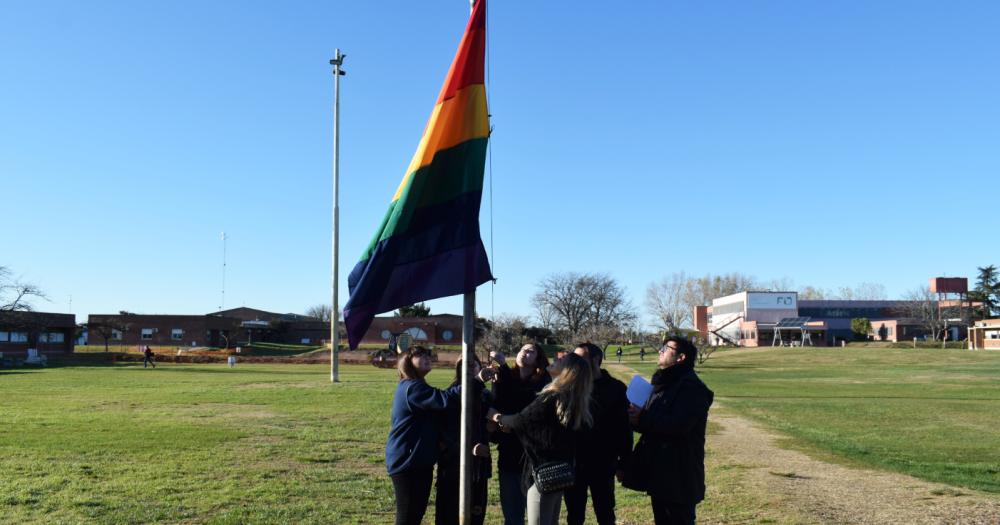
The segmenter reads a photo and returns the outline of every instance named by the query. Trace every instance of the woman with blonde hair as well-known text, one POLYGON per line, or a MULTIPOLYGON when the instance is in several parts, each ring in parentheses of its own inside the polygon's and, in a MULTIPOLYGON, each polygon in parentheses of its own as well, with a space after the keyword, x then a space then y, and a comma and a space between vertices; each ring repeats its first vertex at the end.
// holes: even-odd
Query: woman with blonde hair
POLYGON ((592 371, 590 363, 576 354, 568 354, 548 368, 554 380, 544 387, 536 399, 517 414, 503 415, 495 410, 489 412, 488 418, 499 426, 502 431, 514 433, 522 444, 526 459, 522 473, 522 488, 527 492, 528 525, 557 525, 564 489, 574 483, 574 462, 577 433, 590 427, 593 421, 590 409, 590 397, 592 389, 592 371))

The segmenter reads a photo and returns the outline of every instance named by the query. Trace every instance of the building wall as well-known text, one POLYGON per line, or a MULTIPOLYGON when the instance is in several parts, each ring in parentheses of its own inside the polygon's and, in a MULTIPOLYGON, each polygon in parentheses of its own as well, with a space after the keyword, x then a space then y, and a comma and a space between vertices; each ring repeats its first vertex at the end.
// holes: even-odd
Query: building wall
POLYGON ((26 354, 29 348, 35 348, 41 353, 47 354, 54 353, 72 353, 76 329, 75 315, 69 314, 38 312, 2 312, 0 316, 0 353, 17 355, 26 354))
POLYGON ((131 346, 147 345, 156 346, 224 346, 228 337, 230 344, 234 344, 240 335, 240 319, 210 315, 148 315, 132 314, 124 318, 113 314, 95 314, 89 316, 88 321, 92 328, 88 331, 88 342, 92 345, 105 345, 105 339, 101 333, 92 327, 101 324, 110 324, 114 326, 127 325, 120 338, 110 337, 107 342, 110 346, 120 345, 131 346))
POLYGON ((388 345, 391 334, 396 334, 409 330, 413 337, 413 344, 432 345, 460 345, 462 341, 462 316, 444 314, 422 318, 382 317, 375 317, 370 327, 362 339, 361 344, 372 345, 388 345))

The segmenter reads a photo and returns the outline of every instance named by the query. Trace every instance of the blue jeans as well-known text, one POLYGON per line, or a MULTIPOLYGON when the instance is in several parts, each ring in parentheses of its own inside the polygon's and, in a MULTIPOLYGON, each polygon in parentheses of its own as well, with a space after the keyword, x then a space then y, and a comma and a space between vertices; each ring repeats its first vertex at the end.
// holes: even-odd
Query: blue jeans
POLYGON ((498 474, 499 484, 500 499, 505 525, 524 525, 524 518, 526 507, 526 495, 522 492, 521 481, 521 471, 514 471, 500 470, 498 474))

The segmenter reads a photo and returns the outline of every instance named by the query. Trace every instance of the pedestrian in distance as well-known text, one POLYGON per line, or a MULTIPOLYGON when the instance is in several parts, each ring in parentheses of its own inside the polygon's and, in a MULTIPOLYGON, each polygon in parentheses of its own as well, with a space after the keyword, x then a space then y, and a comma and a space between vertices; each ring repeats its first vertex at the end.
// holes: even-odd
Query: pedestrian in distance
POLYGON ((395 525, 419 525, 426 511, 432 486, 434 466, 438 459, 440 441, 439 426, 436 417, 454 405, 460 405, 460 396, 461 385, 455 385, 445 390, 440 390, 427 384, 424 377, 433 369, 429 350, 421 346, 415 346, 399 355, 397 362, 399 381, 393 400, 390 430, 385 448, 385 464, 394 488, 396 510, 395 525))
POLYGON ((640 358, 640 361, 644 361, 644 358, 646 354, 645 348, 641 346, 639 354, 640 358))
MULTIPOLYGON (((449 409, 443 412, 440 422, 441 450, 438 461, 436 485, 435 510, 435 525, 459 525, 460 457, 461 407, 459 403, 454 403, 449 409)), ((480 525, 484 524, 488 492, 488 481, 492 473, 492 464, 489 447, 486 415, 492 395, 480 381, 472 381, 471 386, 472 392, 470 396, 474 403, 471 411, 472 431, 470 437, 473 458, 471 467, 472 485, 471 525, 480 525)), ((462 359, 458 359, 455 369, 455 375, 451 387, 460 386, 462 381, 462 359)), ((473 375, 478 376, 483 369, 478 356, 469 362, 473 375)), ((484 378, 491 378, 495 371, 491 369, 485 369, 484 378)))
MULTIPOLYGON (((489 353, 496 366, 497 375, 492 387, 493 393, 493 408, 504 414, 516 414, 533 402, 538 394, 552 379, 548 371, 549 363, 547 357, 536 343, 529 343, 522 346, 515 357, 513 365, 508 367, 504 354, 496 351, 489 353)), ((497 465, 500 501, 505 525, 523 525, 526 508, 526 495, 522 488, 522 459, 524 452, 520 440, 511 433, 494 432, 491 439, 497 443, 497 465)))
POLYGON ((581 432, 577 448, 576 473, 576 484, 565 491, 568 525, 581 525, 585 522, 588 493, 588 489, 598 525, 615 525, 615 479, 620 467, 627 462, 632 450, 633 438, 628 415, 629 403, 626 394, 626 385, 601 368, 604 353, 599 347, 591 343, 579 343, 572 352, 583 358, 590 364, 593 375, 593 386, 590 405, 593 418, 593 427, 581 432))
POLYGON ((532 525, 557 525, 564 489, 573 484, 577 434, 593 424, 590 408, 590 394, 593 387, 591 366, 577 354, 567 354, 564 358, 555 362, 549 369, 553 379, 532 403, 516 414, 502 414, 495 410, 489 411, 489 417, 504 432, 511 432, 521 441, 526 460, 522 472, 522 487, 527 495, 527 524, 532 525))
POLYGON ((700 380, 694 369, 698 351, 694 344, 682 337, 667 337, 659 351, 658 369, 652 377, 653 392, 643 407, 629 406, 629 418, 633 428, 642 435, 634 450, 622 480, 626 487, 645 492, 650 496, 656 525, 695 524, 696 505, 703 500, 705 495, 704 448, 708 413, 715 394, 700 380))
POLYGON ((620 365, 623 354, 623 350, 621 346, 619 346, 616 351, 616 352, 617 361, 620 365))
POLYGON ((156 366, 154 359, 154 355, 149 346, 145 345, 143 353, 144 357, 143 366, 147 369, 147 365, 152 366, 154 369, 156 366))

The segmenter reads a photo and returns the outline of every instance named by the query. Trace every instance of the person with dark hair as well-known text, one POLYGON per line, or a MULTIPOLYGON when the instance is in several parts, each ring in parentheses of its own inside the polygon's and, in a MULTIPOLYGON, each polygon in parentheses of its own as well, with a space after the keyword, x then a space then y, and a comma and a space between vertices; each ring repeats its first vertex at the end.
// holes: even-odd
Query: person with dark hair
POLYGON ((589 490, 598 524, 603 525, 615 525, 615 478, 620 466, 626 463, 631 453, 633 438, 628 416, 628 403, 625 384, 613 377, 601 368, 604 354, 599 347, 591 343, 581 343, 576 345, 573 353, 587 360, 593 372, 593 389, 591 395, 591 407, 594 423, 591 428, 580 433, 580 440, 577 447, 576 484, 565 492, 565 501, 567 509, 567 524, 572 525, 581 525, 585 522, 587 501, 589 490))
MULTIPOLYGON (((458 513, 460 484, 460 453, 461 405, 456 403, 443 413, 439 422, 441 434, 441 451, 438 459, 435 504, 435 525, 458 525, 459 521, 458 513)), ((491 395, 480 381, 473 381, 470 398, 476 402, 471 410, 472 431, 469 439, 472 444, 473 461, 471 466, 472 486, 472 503, 471 524, 480 525, 484 524, 488 492, 487 483, 492 474, 492 469, 485 415, 488 409, 491 395)), ((455 377, 450 387, 460 386, 462 381, 462 359, 458 359, 455 369, 455 377)), ((478 357, 474 357, 470 362, 473 375, 479 376, 483 369, 478 357)), ((485 369, 484 378, 492 378, 493 369, 485 369)))
POLYGON ((584 359, 575 354, 568 354, 549 367, 553 379, 531 403, 518 413, 505 415, 491 408, 487 416, 505 432, 512 432, 519 440, 524 450, 526 460, 522 472, 522 488, 526 493, 527 524, 532 525, 557 525, 563 493, 562 483, 556 483, 552 486, 546 486, 546 479, 541 476, 559 472, 556 477, 573 482, 572 471, 575 463, 577 434, 594 423, 590 409, 590 394, 593 386, 591 367, 584 359))
POLYGON ((438 458, 440 438, 436 416, 452 406, 460 404, 460 384, 442 391, 427 384, 424 378, 432 369, 430 351, 423 346, 416 346, 399 355, 397 366, 400 378, 393 400, 390 431, 385 448, 386 467, 392 481, 395 494, 396 514, 395 525, 419 525, 425 513, 431 490, 434 466, 438 458))
MULTIPOLYGON (((510 414, 518 413, 530 404, 551 379, 548 369, 549 365, 547 357, 536 343, 529 343, 522 346, 515 357, 513 366, 507 366, 504 354, 499 352, 491 352, 490 356, 497 365, 497 376, 493 386, 493 407, 501 413, 510 414)), ((497 443, 497 462, 500 502, 505 525, 523 525, 526 506, 526 497, 521 485, 523 448, 517 437, 509 433, 495 432, 492 439, 497 443)))
POLYGON ((656 525, 695 524, 696 505, 704 499, 705 491, 704 468, 704 447, 708 413, 714 397, 713 393, 700 379, 694 369, 698 350, 691 341, 682 337, 667 337, 659 351, 658 369, 652 377, 653 392, 643 407, 629 406, 629 419, 635 430, 641 434, 624 477, 623 484, 630 488, 643 491, 650 495, 656 525))
POLYGON ((156 366, 154 359, 154 354, 149 346, 150 345, 146 345, 143 352, 144 358, 143 365, 145 369, 150 364, 154 369, 156 366))

